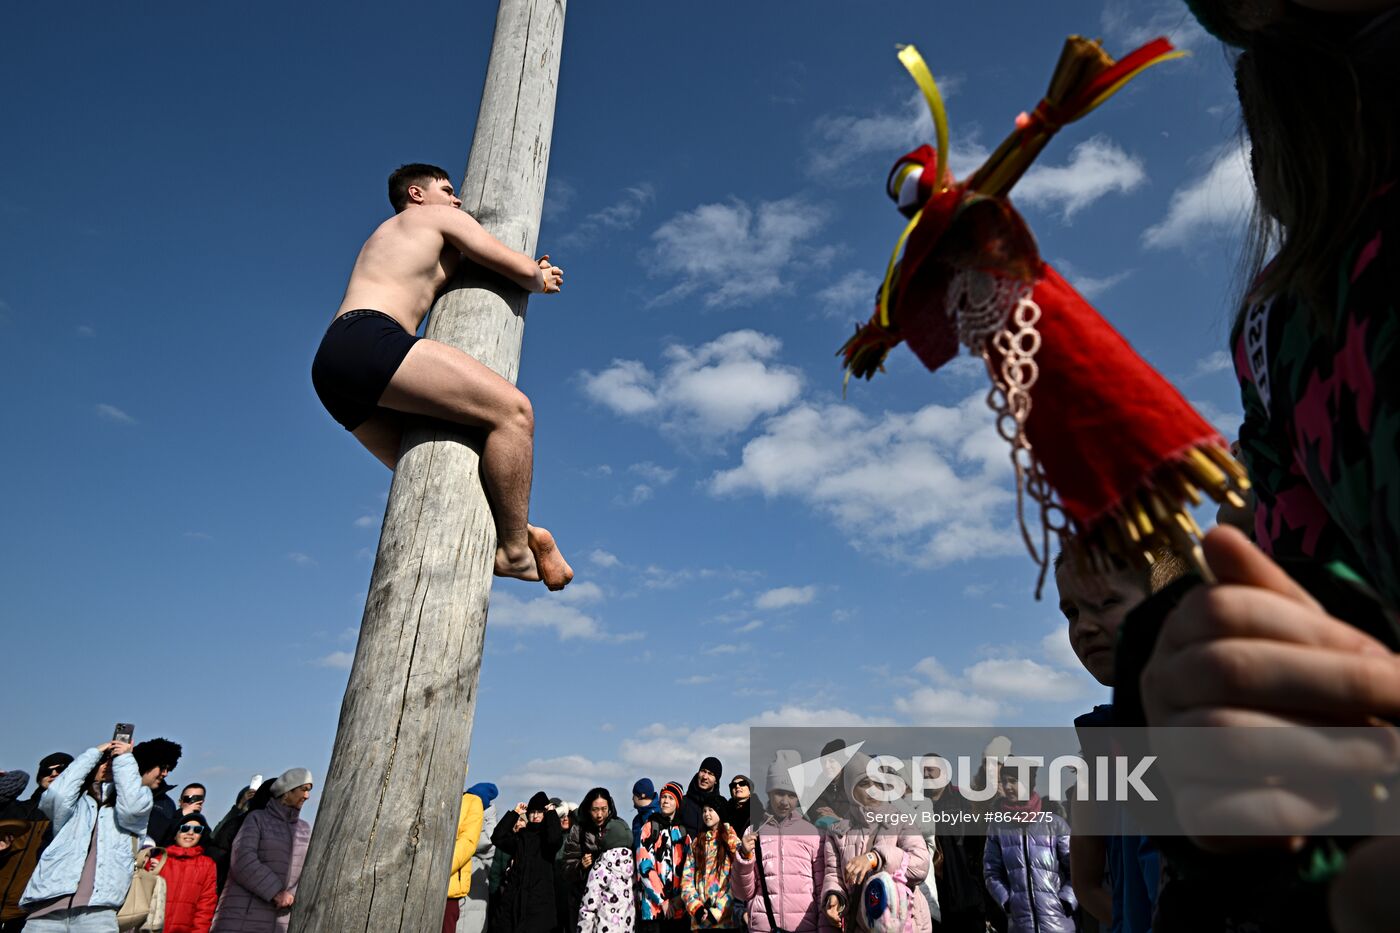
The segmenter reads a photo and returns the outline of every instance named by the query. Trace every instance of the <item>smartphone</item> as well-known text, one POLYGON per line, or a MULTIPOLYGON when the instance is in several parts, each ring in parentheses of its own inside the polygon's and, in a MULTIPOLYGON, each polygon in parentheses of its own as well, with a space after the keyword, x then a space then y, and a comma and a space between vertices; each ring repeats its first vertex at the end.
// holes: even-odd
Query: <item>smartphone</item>
POLYGON ((117 742, 130 743, 134 734, 134 725, 130 723, 126 723, 118 722, 115 726, 112 741, 117 742))

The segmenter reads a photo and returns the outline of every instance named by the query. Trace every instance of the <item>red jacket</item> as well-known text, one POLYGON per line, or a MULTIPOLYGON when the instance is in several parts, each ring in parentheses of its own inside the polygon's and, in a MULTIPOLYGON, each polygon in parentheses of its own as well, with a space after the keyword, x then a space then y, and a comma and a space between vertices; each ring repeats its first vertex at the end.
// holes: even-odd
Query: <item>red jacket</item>
POLYGON ((166 851, 169 857, 161 872, 167 886, 167 897, 164 933, 208 933, 217 906, 216 869, 214 861, 203 853, 203 847, 184 848, 172 845, 166 851))

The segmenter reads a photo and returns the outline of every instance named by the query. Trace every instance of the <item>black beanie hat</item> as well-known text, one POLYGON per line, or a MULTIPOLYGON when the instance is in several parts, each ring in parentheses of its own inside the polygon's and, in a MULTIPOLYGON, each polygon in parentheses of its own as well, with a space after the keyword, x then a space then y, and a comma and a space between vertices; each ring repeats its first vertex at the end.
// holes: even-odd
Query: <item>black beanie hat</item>
POLYGON ((550 798, 542 791, 537 791, 530 799, 527 805, 527 811, 545 811, 550 803, 550 798))
POLYGON ((40 760, 36 773, 42 778, 48 769, 55 766, 61 766, 66 767, 71 764, 74 759, 72 755, 62 752, 56 752, 48 755, 40 760))
POLYGON ((715 775, 717 781, 722 777, 723 767, 719 759, 713 756, 707 756, 702 762, 698 770, 708 771, 715 775))
POLYGON ((838 738, 828 741, 822 748, 821 755, 825 756, 845 749, 846 747, 844 740, 838 738))
POLYGON ((179 815, 175 821, 170 832, 171 839, 179 831, 181 826, 193 822, 199 823, 203 828, 203 834, 207 834, 211 831, 207 820, 202 813, 196 811, 188 814, 179 815))

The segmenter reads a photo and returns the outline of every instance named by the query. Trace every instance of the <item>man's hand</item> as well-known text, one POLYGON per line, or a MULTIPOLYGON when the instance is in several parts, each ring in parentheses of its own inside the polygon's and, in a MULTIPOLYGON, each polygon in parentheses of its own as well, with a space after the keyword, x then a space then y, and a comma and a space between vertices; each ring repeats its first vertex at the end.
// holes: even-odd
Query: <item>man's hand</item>
POLYGON ((742 848, 746 858, 753 858, 755 850, 756 833, 751 827, 745 833, 742 839, 742 848))
POLYGON ((274 896, 272 902, 275 907, 279 909, 284 909, 293 906, 295 900, 295 896, 290 890, 283 890, 274 896))
POLYGON ((563 275, 562 269, 552 264, 547 253, 538 260, 537 287, 535 291, 546 294, 561 292, 563 275))
POLYGON ((0 835, 0 852, 6 851, 12 846, 14 837, 13 834, 6 834, 4 835, 0 835))
POLYGON ((590 868, 593 862, 593 855, 590 853, 586 853, 582 855, 581 863, 584 868, 590 868))
POLYGON ((110 752, 112 758, 132 752, 133 746, 130 742, 112 741, 106 744, 110 752))
MULTIPOLYGON (((1343 780, 1375 780, 1400 770, 1400 732, 1380 724, 1336 740, 1303 725, 1367 726, 1400 714, 1400 660, 1378 641, 1327 614, 1314 599, 1236 529, 1219 526, 1204 538, 1204 554, 1220 585, 1194 588, 1165 620, 1162 633, 1141 678, 1143 703, 1150 726, 1295 726, 1288 730, 1271 731, 1268 741, 1251 741, 1252 733, 1238 727, 1220 740, 1221 754, 1163 754, 1161 760, 1184 826, 1206 848, 1239 848, 1250 834, 1274 837, 1281 845, 1293 845, 1337 816, 1336 785, 1343 780), (1236 839, 1211 838, 1226 828, 1236 839)), ((1171 744, 1174 731, 1154 733, 1153 742, 1171 744)))

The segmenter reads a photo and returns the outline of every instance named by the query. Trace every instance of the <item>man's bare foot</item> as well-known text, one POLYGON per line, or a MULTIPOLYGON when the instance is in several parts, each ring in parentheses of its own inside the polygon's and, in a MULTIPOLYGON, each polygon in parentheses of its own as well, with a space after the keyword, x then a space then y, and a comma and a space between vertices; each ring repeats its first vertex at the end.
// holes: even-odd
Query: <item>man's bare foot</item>
POLYGON ((494 575, 519 579, 536 583, 542 579, 531 547, 510 546, 499 545, 496 552, 494 568, 494 575))
POLYGON ((527 524, 529 548, 533 553, 538 575, 537 579, 542 578, 548 589, 555 591, 563 589, 573 578, 574 574, 571 568, 558 549, 552 534, 545 529, 527 524))

